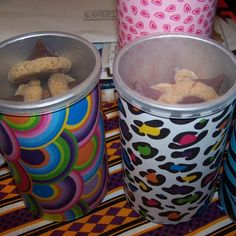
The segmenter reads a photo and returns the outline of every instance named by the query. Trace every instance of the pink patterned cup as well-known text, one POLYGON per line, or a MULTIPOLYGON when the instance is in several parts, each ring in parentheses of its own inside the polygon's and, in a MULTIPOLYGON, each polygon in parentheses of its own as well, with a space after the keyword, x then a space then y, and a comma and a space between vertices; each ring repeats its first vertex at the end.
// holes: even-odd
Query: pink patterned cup
POLYGON ((159 32, 183 32, 205 37, 210 37, 212 33, 213 25, 217 4, 217 0, 175 0, 177 1, 169 0, 117 0, 118 28, 119 42, 119 46, 122 47, 128 42, 143 35, 159 32))

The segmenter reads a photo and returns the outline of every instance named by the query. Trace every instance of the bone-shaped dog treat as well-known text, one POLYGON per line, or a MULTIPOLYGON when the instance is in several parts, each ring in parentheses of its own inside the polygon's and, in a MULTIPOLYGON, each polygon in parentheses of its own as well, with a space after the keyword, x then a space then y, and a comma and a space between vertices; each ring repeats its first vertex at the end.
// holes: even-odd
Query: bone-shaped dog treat
POLYGON ((22 100, 26 102, 37 101, 55 96, 61 95, 70 89, 78 85, 80 82, 67 75, 64 73, 69 73, 71 69, 72 63, 71 61, 64 57, 57 56, 57 54, 49 50, 40 39, 36 43, 34 48, 25 61, 22 61, 16 64, 11 67, 8 73, 8 80, 14 84, 19 84, 18 88, 14 96, 12 96, 15 101, 22 101, 22 100), (41 81, 43 85, 43 89, 41 86, 41 81))
POLYGON ((69 87, 69 83, 75 81, 75 79, 65 74, 61 73, 56 73, 52 75, 49 78, 48 82, 48 86, 51 96, 55 96, 60 95, 64 93, 70 89, 69 87))
POLYGON ((11 67, 8 74, 8 78, 10 82, 17 84, 28 81, 35 78, 39 78, 45 75, 51 74, 53 73, 64 72, 62 73, 68 72, 71 68, 72 63, 67 58, 63 57, 42 57, 29 61, 23 61, 16 64, 11 67))
POLYGON ((40 81, 38 80, 31 80, 29 83, 25 84, 20 84, 15 94, 16 96, 19 95, 23 96, 25 102, 31 102, 38 101, 42 99, 43 90, 40 84, 40 81))

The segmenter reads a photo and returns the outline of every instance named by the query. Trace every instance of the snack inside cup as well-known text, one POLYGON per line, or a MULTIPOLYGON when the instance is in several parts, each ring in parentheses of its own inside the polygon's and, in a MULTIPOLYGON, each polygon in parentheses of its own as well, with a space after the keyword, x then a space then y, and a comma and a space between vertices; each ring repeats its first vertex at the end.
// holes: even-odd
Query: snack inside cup
POLYGON ((188 35, 175 33, 171 34, 154 34, 153 37, 145 36, 141 39, 136 40, 121 49, 115 64, 115 84, 120 95, 132 104, 148 112, 152 111, 155 114, 163 112, 167 115, 174 115, 179 116, 178 111, 181 111, 181 116, 194 116, 200 112, 209 113, 209 106, 212 107, 213 111, 218 109, 222 103, 228 104, 233 102, 234 96, 232 87, 235 87, 234 75, 235 71, 232 59, 232 55, 227 55, 230 53, 215 41, 188 35))
POLYGON ((66 37, 60 32, 44 32, 37 32, 23 35, 21 39, 16 37, 6 41, 1 44, 1 50, 0 61, 2 69, 0 73, 2 85, 0 89, 0 99, 3 112, 9 113, 11 109, 14 115, 16 110, 20 115, 29 113, 28 108, 35 110, 36 113, 44 113, 51 108, 58 109, 63 105, 72 103, 79 98, 87 94, 96 86, 98 81, 93 80, 93 74, 100 73, 100 69, 94 62, 99 58, 95 58, 87 47, 92 47, 85 42, 78 44, 76 36, 69 34, 70 42, 68 45, 66 37), (94 73, 90 74, 93 69, 95 67, 94 73), (21 109, 27 107, 27 113, 25 109, 21 109), (78 57, 77 53, 81 54, 78 57))
POLYGON ((147 96, 161 102, 169 104, 185 104, 198 103, 210 101, 219 98, 220 89, 224 80, 224 76, 220 76, 216 78, 210 79, 204 79, 206 80, 201 79, 193 72, 189 70, 185 69, 179 70, 177 68, 174 80, 172 83, 159 83, 154 85, 149 88, 145 88, 145 84, 143 85, 139 84, 139 82, 135 82, 134 87, 137 91, 141 93, 145 96, 147 96), (148 91, 145 95, 145 90, 148 91))

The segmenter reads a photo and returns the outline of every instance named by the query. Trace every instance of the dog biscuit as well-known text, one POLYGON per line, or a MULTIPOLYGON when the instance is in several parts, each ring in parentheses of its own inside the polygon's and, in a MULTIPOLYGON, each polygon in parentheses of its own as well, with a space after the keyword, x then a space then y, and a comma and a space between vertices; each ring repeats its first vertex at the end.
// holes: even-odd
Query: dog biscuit
POLYGON ((55 73, 50 76, 48 80, 48 86, 50 93, 52 97, 55 96, 60 95, 64 93, 70 89, 69 87, 69 83, 76 80, 66 74, 60 73, 55 73))
POLYGON ((46 56, 48 57, 42 57, 32 60, 28 60, 20 62, 12 66, 9 71, 8 76, 9 81, 13 83, 18 84, 24 82, 26 82, 32 79, 36 79, 42 77, 42 76, 60 72, 65 73, 69 71, 70 71, 72 65, 71 61, 64 57, 50 57, 46 56))
POLYGON ((195 100, 204 101, 208 101, 213 100, 220 96, 218 96, 218 95, 213 88, 205 84, 204 85, 204 80, 200 80, 194 72, 185 69, 178 71, 175 75, 175 82, 174 84, 164 83, 160 83, 153 86, 151 88, 156 90, 160 92, 160 97, 159 95, 158 101, 171 104, 175 104, 180 103, 186 98, 194 98, 192 97, 198 98, 195 100))
POLYGON ((38 101, 42 99, 43 90, 40 84, 40 81, 38 80, 31 80, 29 83, 25 84, 23 84, 19 85, 19 86, 15 93, 15 96, 19 96, 17 95, 23 96, 23 100, 26 102, 31 102, 38 101))

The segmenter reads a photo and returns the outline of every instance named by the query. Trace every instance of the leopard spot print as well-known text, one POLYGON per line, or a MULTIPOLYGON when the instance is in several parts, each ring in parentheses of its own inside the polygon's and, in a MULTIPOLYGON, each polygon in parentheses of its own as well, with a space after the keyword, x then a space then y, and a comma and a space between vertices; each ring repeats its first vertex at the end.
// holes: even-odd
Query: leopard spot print
POLYGON ((139 208, 138 211, 140 214, 140 215, 144 216, 144 217, 149 219, 150 220, 154 220, 154 217, 152 215, 148 214, 149 211, 145 208, 143 206, 139 205, 138 208, 139 208))
POLYGON ((152 158, 157 155, 159 151, 157 150, 159 149, 155 148, 148 143, 142 142, 134 142, 132 145, 135 151, 137 151, 142 158, 144 159, 148 159, 152 158))
POLYGON ((181 219, 187 215, 189 214, 187 213, 181 214, 181 212, 177 211, 164 211, 166 212, 162 212, 161 211, 160 216, 165 217, 170 221, 175 222, 175 221, 177 222, 181 220, 181 219))
POLYGON ((122 145, 121 153, 124 172, 124 189, 129 203, 138 213, 150 220, 160 223, 169 223, 173 224, 189 220, 201 213, 211 201, 218 179, 230 125, 231 125, 234 106, 233 104, 220 111, 208 116, 197 118, 182 119, 181 117, 177 119, 160 117, 147 113, 133 106, 121 98, 119 102, 121 135, 122 145))
POLYGON ((185 149, 181 151, 174 151, 171 153, 171 157, 174 158, 178 158, 188 160, 186 161, 192 160, 196 158, 200 151, 200 148, 198 147, 193 147, 191 148, 185 149))
POLYGON ((148 185, 143 181, 139 178, 135 176, 134 178, 136 183, 137 183, 140 190, 144 192, 150 192, 153 188, 148 185))
POLYGON ((185 132, 181 133, 174 137, 173 142, 174 143, 170 143, 169 146, 170 149, 182 149, 182 148, 191 146, 199 142, 207 135, 208 131, 206 130, 198 134, 197 132, 185 132))
POLYGON ((217 178, 218 170, 217 170, 215 171, 214 171, 210 173, 203 178, 201 182, 201 187, 203 188, 207 186, 209 184, 214 183, 214 179, 217 178))
POLYGON ((161 162, 165 160, 166 158, 166 157, 162 155, 157 157, 154 159, 158 162, 161 162))
POLYGON ((131 161, 133 165, 134 164, 136 166, 143 164, 142 163, 142 162, 141 158, 137 157, 129 147, 127 150, 131 161))
POLYGON ((206 127, 209 122, 209 120, 207 119, 201 119, 199 122, 194 125, 194 127, 196 130, 200 130, 206 127))
POLYGON ((174 124, 181 125, 185 125, 193 122, 196 120, 194 118, 186 119, 178 119, 170 118, 170 121, 174 124))
POLYGON ((145 197, 142 197, 142 201, 144 205, 145 206, 155 208, 159 208, 157 209, 163 210, 164 208, 158 200, 154 199, 153 198, 149 199, 145 197))
POLYGON ((183 195, 188 194, 194 191, 195 188, 191 186, 185 185, 181 186, 174 184, 172 186, 168 188, 164 187, 163 188, 164 191, 171 194, 176 195, 178 194, 183 195))
POLYGON ((207 159, 203 161, 203 166, 209 166, 210 169, 214 169, 217 168, 222 160, 221 158, 222 154, 219 150, 214 154, 214 155, 207 158, 205 158, 207 159))
POLYGON ((129 131, 129 127, 128 126, 124 120, 120 119, 119 123, 121 131, 122 131, 122 135, 125 141, 130 141, 132 137, 132 135, 129 131))
POLYGON ((172 162, 168 162, 162 165, 159 165, 159 168, 166 170, 172 173, 181 173, 188 172, 195 168, 198 165, 196 164, 180 164, 182 163, 176 164, 172 162))
POLYGON ((202 197, 203 193, 199 191, 197 192, 196 192, 192 194, 187 195, 184 197, 178 198, 174 198, 172 201, 173 204, 175 205, 179 205, 179 206, 188 204, 192 204, 196 202, 202 197))
POLYGON ((135 107, 130 104, 128 104, 128 108, 131 113, 135 115, 139 115, 145 113, 143 111, 135 107))
POLYGON ((130 176, 130 172, 126 169, 124 169, 124 174, 128 180, 132 183, 135 183, 134 179, 130 176))
POLYGON ((146 171, 141 171, 139 172, 140 176, 141 176, 147 180, 147 183, 153 186, 159 186, 164 184, 162 183, 164 183, 166 179, 165 176, 161 175, 162 174, 157 174, 155 170, 149 169, 146 171))
POLYGON ((125 149, 122 149, 122 155, 125 166, 131 171, 133 171, 135 169, 133 165, 132 166, 132 162, 128 155, 128 154, 125 149))
POLYGON ((146 135, 151 138, 156 139, 162 139, 168 136, 170 132, 170 130, 169 129, 161 128, 162 125, 163 127, 163 122, 159 120, 153 120, 145 122, 144 123, 140 121, 136 120, 134 120, 134 124, 136 125, 131 124, 131 127, 135 133, 141 136, 145 136, 146 135))
POLYGON ((192 183, 196 182, 202 177, 202 173, 200 172, 193 172, 189 174, 188 174, 185 176, 179 176, 175 179, 179 182, 184 183, 192 183))

